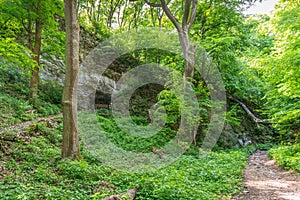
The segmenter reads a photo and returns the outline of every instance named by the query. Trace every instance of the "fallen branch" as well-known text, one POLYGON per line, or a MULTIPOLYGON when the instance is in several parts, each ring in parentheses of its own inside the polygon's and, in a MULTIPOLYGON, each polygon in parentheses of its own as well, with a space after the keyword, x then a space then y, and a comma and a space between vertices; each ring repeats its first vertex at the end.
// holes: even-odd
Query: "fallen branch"
POLYGON ((260 119, 254 115, 246 105, 237 99, 232 96, 230 96, 230 99, 238 103, 250 117, 254 122, 258 124, 258 123, 263 124, 270 125, 268 124, 272 124, 274 123, 267 121, 269 120, 264 120, 260 119))
POLYGON ((137 188, 133 188, 131 189, 130 189, 126 192, 120 194, 114 195, 112 195, 108 197, 103 198, 102 200, 116 200, 124 198, 130 200, 128 199, 133 200, 134 200, 136 196, 137 188))

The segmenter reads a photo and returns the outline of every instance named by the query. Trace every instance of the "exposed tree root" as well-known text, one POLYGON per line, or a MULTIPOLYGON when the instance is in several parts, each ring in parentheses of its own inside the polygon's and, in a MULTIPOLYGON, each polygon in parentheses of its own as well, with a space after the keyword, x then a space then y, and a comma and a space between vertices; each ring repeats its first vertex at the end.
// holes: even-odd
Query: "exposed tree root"
POLYGON ((131 189, 130 189, 127 191, 123 193, 115 195, 112 195, 108 197, 103 198, 102 200, 114 200, 123 199, 130 200, 134 200, 136 196, 137 188, 133 188, 131 189))

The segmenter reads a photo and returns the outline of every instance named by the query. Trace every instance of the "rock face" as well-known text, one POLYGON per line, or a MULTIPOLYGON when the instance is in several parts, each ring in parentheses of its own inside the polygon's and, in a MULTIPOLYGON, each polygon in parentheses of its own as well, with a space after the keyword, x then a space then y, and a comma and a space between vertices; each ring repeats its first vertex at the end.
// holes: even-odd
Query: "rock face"
POLYGON ((93 74, 88 74, 90 75, 83 76, 79 76, 78 97, 78 109, 80 110, 93 111, 95 107, 95 103, 98 104, 110 104, 110 100, 112 92, 115 90, 116 82, 113 80, 101 75, 93 74))
POLYGON ((80 69, 78 80, 78 110, 93 111, 94 109, 96 96, 95 95, 97 90, 104 94, 108 92, 108 94, 112 92, 115 86, 115 82, 108 77, 104 77, 104 72, 113 61, 118 57, 118 53, 114 51, 110 48, 107 48, 107 50, 103 50, 100 46, 99 50, 95 50, 91 51, 89 55, 85 59, 83 63, 81 64, 80 69))
POLYGON ((61 59, 56 57, 57 56, 50 55, 52 56, 42 56, 40 60, 41 65, 43 66, 41 70, 40 69, 41 73, 40 74, 41 78, 46 79, 51 79, 63 84, 65 75, 65 65, 64 60, 61 59))
POLYGON ((127 72, 129 68, 135 67, 138 63, 136 59, 131 56, 126 54, 124 55, 118 50, 114 48, 111 44, 103 42, 92 51, 89 54, 82 63, 80 67, 79 77, 78 82, 78 109, 80 110, 93 111, 94 109, 95 103, 110 103, 110 97, 113 91, 116 90, 116 83, 122 76, 122 74, 127 72))
MULTIPOLYGON (((65 60, 62 58, 55 55, 48 55, 50 54, 44 52, 41 57, 40 62, 40 63, 42 67, 40 70, 40 77, 44 79, 51 79, 63 84, 64 80, 65 72, 65 60)), ((89 33, 82 25, 80 28, 80 52, 79 59, 81 63, 84 61, 86 56, 101 42, 99 38, 94 34, 89 33)), ((64 18, 63 18, 58 15, 54 16, 59 25, 58 31, 63 32, 65 32, 65 23, 64 18)), ((64 43, 60 44, 61 48, 64 48, 64 43)))
MULTIPOLYGON (((91 33, 81 26, 80 29, 80 54, 79 56, 80 64, 78 84, 78 105, 79 109, 90 110, 94 110, 95 103, 109 103, 111 95, 116 86, 116 82, 122 77, 123 73, 126 73, 129 69, 133 68, 139 64, 139 61, 129 54, 124 54, 117 48, 115 48, 113 44, 101 41, 96 34, 91 33)), ((65 62, 62 58, 44 53, 41 57, 41 64, 40 77, 43 79, 51 79, 63 84, 65 75, 65 62)), ((59 31, 65 31, 65 24, 64 19, 58 16, 55 16, 59 24, 59 31)))
POLYGON ((103 76, 100 75, 98 78, 98 82, 96 90, 101 92, 105 94, 112 94, 113 90, 116 89, 116 82, 113 80, 107 77, 103 76))
POLYGON ((111 95, 116 89, 116 83, 115 81, 104 76, 99 76, 99 79, 98 84, 96 87, 95 100, 95 104, 106 104, 108 107, 111 103, 111 95))
POLYGON ((242 147, 247 146, 252 144, 268 142, 273 138, 273 140, 276 140, 277 134, 271 126, 261 125, 255 123, 248 117, 247 113, 242 113, 238 116, 237 117, 239 121, 239 124, 235 124, 227 122, 224 127, 223 131, 218 141, 218 145, 224 147, 230 148, 235 146, 242 147))

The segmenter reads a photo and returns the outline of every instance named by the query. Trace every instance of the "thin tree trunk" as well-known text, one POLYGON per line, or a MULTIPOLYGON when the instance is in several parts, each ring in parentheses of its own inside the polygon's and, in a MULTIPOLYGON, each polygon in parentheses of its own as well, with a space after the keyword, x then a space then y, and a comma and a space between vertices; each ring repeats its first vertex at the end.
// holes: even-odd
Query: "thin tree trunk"
MULTIPOLYGON (((186 94, 187 92, 187 85, 186 85, 189 78, 193 78, 195 65, 195 60, 196 46, 192 45, 191 44, 189 40, 188 33, 188 31, 183 28, 184 29, 177 34, 179 34, 179 38, 183 54, 185 59, 184 70, 183 78, 184 82, 183 89, 184 95, 188 96, 190 96, 186 94)), ((196 136, 198 131, 199 123, 199 119, 194 122, 187 122, 186 116, 185 116, 184 112, 181 118, 181 125, 186 126, 190 126, 191 130, 186 131, 189 132, 187 133, 193 134, 194 145, 198 144, 197 143, 196 140, 196 136)), ((194 114, 197 116, 199 115, 199 110, 197 109, 194 114)))
POLYGON ((33 60, 36 61, 36 64, 33 69, 31 73, 30 86, 31 91, 30 94, 29 98, 33 100, 35 102, 36 99, 38 94, 39 76, 39 72, 40 54, 41 49, 42 31, 42 21, 38 19, 39 20, 36 20, 35 40, 35 44, 33 49, 32 52, 34 54, 33 56, 33 60))
MULTIPOLYGON (((196 46, 192 45, 189 39, 189 31, 194 22, 196 18, 196 13, 198 5, 198 0, 185 0, 185 7, 181 25, 176 17, 172 13, 167 4, 166 0, 160 0, 161 4, 153 3, 148 0, 144 0, 147 4, 153 7, 162 7, 163 11, 173 24, 178 32, 180 43, 185 61, 183 79, 184 79, 183 92, 186 93, 187 91, 187 86, 186 82, 188 78, 193 78, 195 65, 196 46)), ((181 124, 184 127, 191 127, 187 130, 182 130, 184 134, 193 134, 194 142, 196 145, 196 136, 199 124, 199 120, 195 119, 195 123, 188 122, 187 118, 188 114, 182 111, 181 120, 181 124)), ((198 116, 199 114, 198 108, 195 112, 195 115, 198 116)))
POLYGON ((184 30, 188 28, 183 28, 183 30, 178 33, 179 34, 179 38, 183 54, 183 55, 185 59, 184 72, 183 77, 188 78, 192 78, 194 74, 195 62, 195 60, 196 46, 192 45, 190 41, 189 40, 188 31, 186 30, 184 30))
POLYGON ((67 67, 63 92, 63 136, 62 157, 64 158, 69 157, 73 159, 79 159, 80 155, 78 137, 77 107, 77 86, 78 80, 79 58, 79 21, 78 23, 76 4, 77 6, 77 0, 65 0, 64 3, 65 18, 66 24, 66 65, 67 67))

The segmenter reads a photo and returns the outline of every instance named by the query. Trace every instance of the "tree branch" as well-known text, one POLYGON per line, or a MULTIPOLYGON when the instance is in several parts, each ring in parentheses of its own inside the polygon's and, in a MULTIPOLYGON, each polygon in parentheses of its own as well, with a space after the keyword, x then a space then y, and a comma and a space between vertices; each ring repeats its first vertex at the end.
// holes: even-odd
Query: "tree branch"
POLYGON ((238 103, 250 117, 255 123, 268 124, 272 124, 272 123, 266 120, 262 120, 258 118, 250 111, 246 105, 237 99, 232 96, 230 96, 230 99, 238 103))
POLYGON ((169 18, 176 28, 178 32, 179 32, 183 31, 181 30, 181 26, 178 21, 175 17, 171 12, 166 3, 165 0, 161 0, 161 4, 163 9, 167 16, 169 18))
POLYGON ((190 11, 191 1, 193 0, 186 0, 184 14, 182 20, 182 26, 185 27, 188 25, 190 11))
POLYGON ((153 3, 147 0, 144 0, 145 3, 152 7, 162 7, 162 4, 159 4, 153 3))
POLYGON ((189 31, 194 22, 196 17, 196 13, 198 5, 198 0, 193 0, 192 3, 192 11, 190 19, 188 23, 188 29, 189 31))

